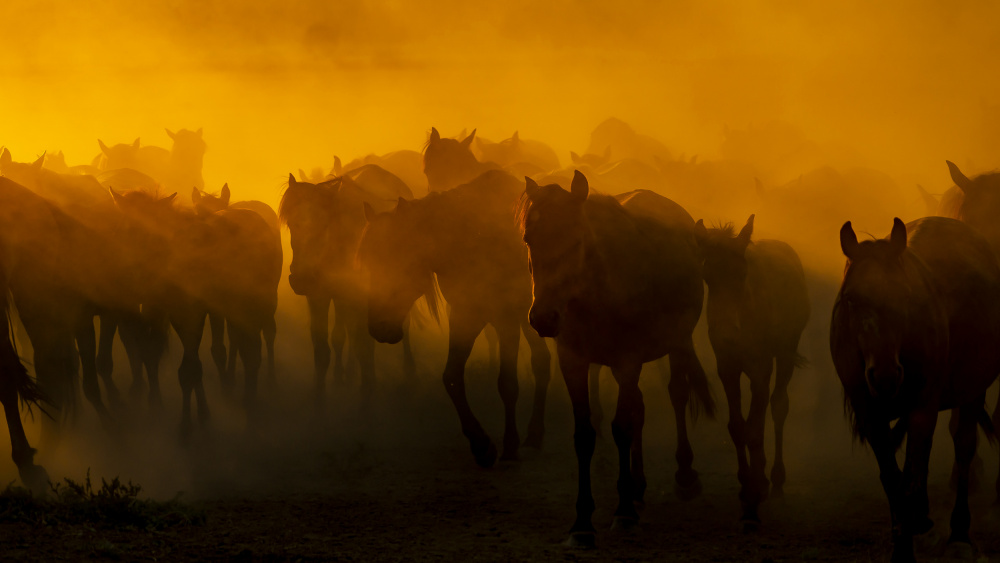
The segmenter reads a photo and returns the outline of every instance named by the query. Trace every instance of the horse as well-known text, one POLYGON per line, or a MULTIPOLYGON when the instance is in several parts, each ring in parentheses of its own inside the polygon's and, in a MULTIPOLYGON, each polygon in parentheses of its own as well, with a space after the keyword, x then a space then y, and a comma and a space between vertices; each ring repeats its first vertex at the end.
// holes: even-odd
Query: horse
MULTIPOLYGON (((278 253, 277 260, 272 262, 275 271, 271 277, 280 278, 282 265, 280 229, 277 215, 271 207, 265 203, 255 200, 230 202, 231 193, 227 182, 222 188, 219 196, 206 193, 196 187, 193 188, 192 197, 196 212, 205 216, 227 209, 245 209, 255 212, 268 224, 277 242, 278 253)), ((237 356, 237 350, 230 335, 230 352, 228 358, 224 340, 225 320, 214 313, 209 313, 209 321, 212 335, 211 352, 225 392, 231 395, 235 385, 235 375, 237 356)), ((271 384, 275 383, 274 343, 276 334, 275 309, 263 328, 263 337, 267 354, 266 371, 267 380, 271 384)))
POLYGON ((613 197, 591 193, 586 176, 577 171, 569 192, 556 185, 541 186, 527 178, 518 214, 524 243, 528 248, 533 297, 528 320, 539 336, 556 338, 559 363, 572 401, 575 424, 574 440, 579 470, 577 514, 568 543, 572 546, 592 546, 596 537, 591 518, 595 507, 591 491, 590 467, 596 439, 591 419, 587 380, 589 363, 608 365, 620 388, 612 432, 619 454, 618 504, 614 527, 629 527, 639 519, 634 503, 641 502, 646 488, 642 452, 642 432, 645 408, 638 381, 642 364, 669 355, 672 378, 668 386, 677 422, 678 440, 676 481, 680 491, 698 491, 700 480, 692 467, 693 455, 687 435, 685 408, 693 390, 692 415, 702 409, 712 418, 715 407, 705 373, 694 350, 692 335, 701 313, 704 290, 692 218, 681 206, 653 192, 638 190, 613 197))
MULTIPOLYGON (((154 243, 153 247, 166 253, 156 258, 156 271, 151 282, 160 289, 151 301, 155 317, 149 320, 153 334, 148 337, 150 342, 162 342, 163 319, 168 319, 183 344, 183 357, 178 373, 182 394, 181 437, 186 440, 193 428, 191 403, 192 395, 197 399, 199 422, 203 425, 208 422, 209 412, 202 381, 202 366, 199 353, 206 317, 211 313, 226 319, 230 332, 230 341, 243 361, 245 373, 244 404, 251 427, 258 419, 257 378, 261 362, 261 333, 273 317, 276 307, 281 258, 280 244, 272 229, 258 213, 247 209, 226 209, 205 215, 173 207, 174 195, 161 199, 140 190, 122 194, 112 191, 115 202, 154 243)), ((150 345, 147 367, 157 364, 164 347, 150 345)))
POLYGON ((498 164, 487 162, 480 162, 475 156, 470 148, 476 134, 475 129, 461 141, 455 139, 443 138, 433 126, 423 154, 424 172, 427 178, 428 192, 435 192, 446 191, 467 183, 478 177, 486 171, 500 168, 498 164))
MULTIPOLYGON (((948 211, 957 209, 955 216, 975 229, 986 237, 995 252, 1000 257, 1000 229, 996 224, 996 217, 1000 216, 1000 171, 980 175, 970 179, 952 162, 946 161, 950 174, 955 186, 947 191, 941 198, 942 209, 948 211)), ((993 426, 1000 428, 1000 399, 999 397, 992 416, 993 426)), ((996 484, 997 495, 995 503, 1000 505, 1000 476, 998 476, 996 484)))
MULTIPOLYGON (((94 166, 103 172, 119 169, 132 169, 154 179, 164 187, 175 190, 187 190, 193 186, 203 190, 204 182, 202 174, 203 160, 206 149, 202 129, 195 131, 181 130, 174 133, 167 128, 166 132, 173 142, 171 150, 151 145, 141 146, 139 137, 132 144, 119 144, 109 147, 98 139, 101 152, 94 160, 94 166)), ((125 186, 115 186, 118 190, 135 188, 125 186)))
POLYGON ((170 151, 164 148, 150 145, 140 146, 140 138, 136 138, 131 144, 126 143, 116 144, 109 147, 102 140, 98 139, 101 153, 93 159, 92 165, 99 170, 103 171, 124 168, 134 169, 158 180, 162 181, 166 178, 170 163, 170 151))
MULTIPOLYGON (((95 246, 114 248, 119 266, 124 259, 133 264, 142 252, 127 237, 121 237, 122 221, 109 194, 94 177, 88 175, 62 174, 43 168, 43 156, 31 164, 14 162, 9 151, 4 149, 0 157, 0 173, 47 199, 72 218, 71 224, 81 223, 76 229, 80 237, 92 240, 95 246)), ((140 303, 132 302, 124 309, 96 308, 95 312, 101 319, 95 370, 105 386, 105 391, 112 406, 120 410, 124 406, 113 378, 113 341, 119 324, 134 325, 140 303)), ((122 333, 122 339, 128 356, 133 377, 133 397, 137 388, 136 383, 142 379, 141 353, 138 342, 128 334, 122 333)), ((87 395, 105 421, 109 422, 99 391, 93 391, 87 395)), ((90 363, 84 361, 85 379, 90 363)), ((81 346, 81 352, 85 352, 88 346, 81 346)), ((85 385, 97 385, 90 382, 85 380, 85 385)), ((110 265, 106 260, 103 265, 110 265)))
MULTIPOLYGON (((368 334, 365 315, 368 288, 356 266, 355 259, 365 223, 363 203, 387 210, 396 198, 411 195, 406 186, 394 182, 380 184, 381 188, 395 185, 399 190, 391 200, 374 195, 362 183, 370 176, 359 176, 357 182, 348 175, 337 177, 318 184, 298 182, 291 173, 279 206, 279 218, 289 229, 293 257, 290 265, 289 284, 296 294, 306 296, 309 305, 310 329, 314 352, 317 407, 321 407, 325 399, 325 383, 333 352, 333 377, 335 382, 344 382, 346 369, 353 368, 353 362, 345 362, 344 345, 349 332, 352 349, 359 363, 363 397, 369 397, 374 384, 374 342, 368 334), (331 301, 335 311, 335 324, 331 331, 328 327, 331 301)), ((408 338, 404 342, 404 372, 410 377, 415 376, 416 368, 408 338)), ((382 178, 381 174, 371 172, 375 178, 382 178)))
POLYGON ((432 312, 436 311, 435 275, 441 294, 449 304, 449 348, 442 380, 459 416, 464 435, 468 438, 474 459, 482 467, 491 467, 497 460, 497 449, 471 410, 465 394, 465 366, 477 337, 489 323, 495 328, 499 338, 499 389, 505 413, 502 459, 516 460, 520 444, 515 409, 518 395, 517 360, 521 331, 528 342, 535 381, 535 396, 525 446, 540 447, 544 433, 544 405, 550 374, 551 355, 545 344, 527 325, 530 302, 530 277, 524 266, 527 259, 510 214, 523 185, 510 175, 496 170, 487 172, 466 185, 411 201, 400 199, 393 210, 381 212, 366 205, 367 224, 358 254, 362 267, 371 275, 367 327, 376 341, 390 343, 401 340, 403 318, 421 295, 427 296, 432 312))
POLYGON ((843 385, 845 405, 856 437, 871 446, 878 462, 882 484, 888 498, 892 517, 893 561, 913 561, 913 535, 926 532, 934 525, 928 516, 927 474, 932 438, 939 410, 958 408, 958 424, 953 436, 958 473, 955 508, 952 513, 950 545, 970 553, 968 492, 970 467, 976 448, 978 422, 992 436, 994 429, 984 408, 985 393, 1000 371, 1000 350, 995 345, 1000 338, 1000 267, 987 239, 966 224, 951 218, 927 217, 905 225, 896 217, 888 239, 859 242, 849 220, 840 231, 841 248, 848 261, 832 313, 830 345, 836 371, 843 385), (905 435, 907 445, 903 472, 898 468, 895 453, 905 435))
POLYGON ((516 166, 530 166, 544 173, 560 169, 560 161, 555 151, 547 145, 541 142, 522 138, 516 130, 511 137, 496 143, 491 142, 480 137, 476 137, 472 147, 479 161, 494 162, 507 169, 516 166))
POLYGON ((797 351, 800 338, 810 315, 810 305, 803 268, 795 251, 786 243, 774 240, 751 241, 754 219, 753 214, 737 235, 732 224, 708 230, 700 219, 695 226, 695 234, 703 261, 703 272, 708 289, 707 316, 709 337, 716 356, 719 376, 725 391, 729 407, 729 432, 737 451, 738 477, 741 485, 742 521, 751 530, 759 523, 758 506, 767 496, 768 481, 765 475, 764 433, 765 415, 768 405, 772 371, 776 371, 774 391, 770 398, 775 436, 775 458, 771 473, 772 493, 778 497, 782 494, 786 476, 783 460, 783 431, 788 412, 788 385, 795 368, 803 362, 797 351), (740 382, 743 372, 749 377, 752 397, 748 417, 743 417, 740 382))
POLYGON ((399 150, 379 156, 372 154, 360 159, 353 160, 343 165, 338 157, 334 156, 334 167, 332 171, 332 176, 340 176, 368 164, 374 164, 396 176, 416 193, 425 194, 427 190, 427 180, 423 168, 424 163, 422 153, 411 150, 399 150))
POLYGON ((166 129, 167 134, 173 142, 170 152, 164 184, 168 189, 177 190, 185 190, 191 186, 203 190, 205 185, 202 173, 204 156, 207 146, 203 138, 203 130, 200 128, 195 131, 183 129, 176 132, 166 129))

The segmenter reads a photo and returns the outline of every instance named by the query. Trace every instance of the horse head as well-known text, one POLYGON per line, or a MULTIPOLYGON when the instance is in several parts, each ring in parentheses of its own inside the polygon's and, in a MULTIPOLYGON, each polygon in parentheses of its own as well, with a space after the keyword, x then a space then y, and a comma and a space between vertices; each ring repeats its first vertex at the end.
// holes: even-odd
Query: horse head
POLYGON ((192 193, 192 201, 197 212, 201 215, 211 214, 225 209, 229 206, 231 195, 227 182, 223 187, 219 195, 210 194, 194 187, 192 193))
POLYGON ((737 234, 732 224, 728 224, 720 228, 707 229, 701 219, 695 224, 695 234, 704 263, 703 272, 704 278, 709 290, 707 313, 710 335, 717 348, 721 345, 735 345, 741 338, 740 305, 744 296, 747 272, 746 250, 750 243, 753 229, 754 215, 751 215, 743 228, 737 234))
POLYGON ((436 128, 432 128, 429 139, 424 152, 424 172, 427 177, 429 191, 446 191, 469 181, 482 172, 482 165, 476 158, 471 150, 471 146, 476 134, 475 130, 461 141, 454 139, 441 137, 436 128))
POLYGON ((559 334, 561 321, 565 318, 567 306, 579 290, 579 285, 584 278, 585 246, 588 231, 584 213, 584 205, 589 193, 589 185, 585 176, 576 170, 569 192, 555 184, 540 186, 530 178, 526 178, 526 188, 519 214, 523 239, 529 251, 529 268, 531 272, 533 301, 529 313, 529 323, 542 337, 555 337, 559 334))
POLYGON ((857 339, 854 343, 864 362, 864 376, 871 396, 890 400, 897 395, 903 384, 904 372, 900 357, 904 339, 909 324, 908 287, 902 258, 907 248, 907 227, 896 217, 889 239, 859 242, 850 222, 845 223, 840 232, 841 247, 848 263, 837 304, 838 310, 843 313, 849 334, 857 339))
POLYGON ((309 295, 326 288, 325 271, 332 267, 350 267, 349 261, 342 256, 335 255, 334 251, 339 248, 338 229, 342 226, 338 216, 337 194, 341 182, 350 180, 339 178, 317 184, 296 181, 293 174, 289 174, 288 186, 282 197, 279 208, 279 220, 289 228, 292 260, 289 266, 289 284, 297 295, 309 295))
POLYGON ((403 338, 403 322, 417 299, 422 295, 427 296, 432 313, 436 315, 437 307, 434 273, 427 253, 434 250, 420 236, 426 227, 416 204, 400 197, 394 210, 379 213, 368 203, 363 204, 367 224, 360 244, 358 257, 363 270, 368 272, 370 276, 368 311, 370 335, 380 343, 398 343, 403 338))
POLYGON ((996 249, 1000 247, 1000 221, 997 220, 1000 215, 1000 172, 982 174, 970 179, 952 162, 946 160, 953 183, 962 191, 962 201, 959 211, 959 218, 984 235, 996 249))

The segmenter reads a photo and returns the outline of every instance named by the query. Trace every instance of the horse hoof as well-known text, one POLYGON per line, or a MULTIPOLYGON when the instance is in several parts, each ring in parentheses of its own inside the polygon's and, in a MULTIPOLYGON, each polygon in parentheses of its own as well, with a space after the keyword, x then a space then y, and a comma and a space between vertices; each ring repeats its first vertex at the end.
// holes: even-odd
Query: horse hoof
POLYGON ((40 465, 31 464, 19 471, 19 475, 23 484, 36 496, 43 497, 47 496, 51 486, 50 480, 46 470, 40 465))
POLYGON ((611 530, 614 531, 627 531, 632 530, 637 526, 638 518, 631 516, 615 516, 612 521, 611 530))
POLYGON ((683 501, 689 501, 698 497, 702 491, 702 486, 699 477, 695 474, 694 478, 687 483, 683 483, 679 480, 675 480, 674 491, 676 496, 683 501))
POLYGON ((568 547, 578 549, 593 549, 596 545, 596 534, 593 532, 572 532, 570 536, 564 544, 568 547))
POLYGON ((478 448, 473 447, 473 453, 476 462, 480 467, 489 468, 493 466, 496 462, 498 453, 496 448, 492 441, 487 438, 487 446, 485 451, 477 451, 478 448))
POLYGON ((744 519, 740 521, 740 529, 741 533, 746 534, 754 534, 758 532, 761 524, 759 520, 749 519, 744 519))
POLYGON ((975 549, 973 545, 967 542, 956 541, 948 543, 945 553, 946 558, 968 561, 973 561, 975 558, 975 549))

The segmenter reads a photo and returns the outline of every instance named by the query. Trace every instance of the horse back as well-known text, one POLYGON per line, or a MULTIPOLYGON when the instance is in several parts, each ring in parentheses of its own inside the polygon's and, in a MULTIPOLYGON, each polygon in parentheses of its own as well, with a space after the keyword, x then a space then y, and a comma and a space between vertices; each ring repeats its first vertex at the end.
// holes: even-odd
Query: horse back
POLYGON ((671 200, 652 191, 644 189, 639 189, 614 196, 619 203, 634 216, 653 219, 667 227, 671 227, 693 232, 695 223, 692 217, 682 206, 671 200))
POLYGON ((747 298, 746 309, 751 317, 743 320, 744 327, 752 335, 766 336, 768 340, 776 346, 795 343, 808 321, 810 314, 810 305, 804 271, 797 253, 787 244, 781 241, 762 239, 754 242, 748 246, 745 254, 747 263, 747 298))

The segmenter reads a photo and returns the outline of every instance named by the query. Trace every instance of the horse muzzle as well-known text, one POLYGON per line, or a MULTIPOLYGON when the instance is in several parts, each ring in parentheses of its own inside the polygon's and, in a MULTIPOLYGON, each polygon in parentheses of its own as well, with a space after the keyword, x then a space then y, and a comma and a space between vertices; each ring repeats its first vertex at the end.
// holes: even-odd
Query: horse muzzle
POLYGON ((387 322, 373 322, 369 321, 369 333, 378 343, 395 344, 402 340, 404 333, 401 325, 387 322))
POLYGON ((558 336, 560 329, 560 315, 558 311, 551 310, 540 312, 533 307, 529 312, 529 323, 541 337, 554 338, 558 336))

